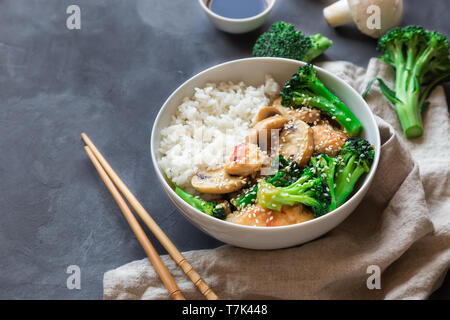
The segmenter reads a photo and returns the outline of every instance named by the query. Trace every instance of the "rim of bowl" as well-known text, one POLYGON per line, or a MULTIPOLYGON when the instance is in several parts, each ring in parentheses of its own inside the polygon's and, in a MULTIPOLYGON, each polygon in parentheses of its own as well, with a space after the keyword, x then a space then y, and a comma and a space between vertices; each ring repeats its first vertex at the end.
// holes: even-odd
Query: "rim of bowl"
POLYGON ((218 64, 208 68, 196 74, 184 82, 175 89, 165 101, 159 111, 154 121, 151 133, 151 156, 154 167, 160 181, 162 180, 168 189, 172 196, 179 198, 184 204, 192 209, 198 214, 216 223, 223 224, 243 230, 265 230, 265 232, 298 228, 302 228, 309 225, 318 224, 327 219, 332 215, 335 215, 341 212, 362 193, 368 189, 377 169, 381 151, 381 144, 380 133, 373 113, 366 102, 357 91, 344 81, 335 75, 328 71, 315 65, 312 67, 322 72, 335 79, 353 92, 354 94, 368 112, 371 120, 376 128, 375 140, 375 157, 371 169, 364 182, 356 192, 342 205, 334 210, 314 219, 300 223, 283 226, 275 226, 271 227, 263 226, 250 226, 238 224, 215 218, 204 213, 195 208, 190 206, 181 199, 175 192, 167 181, 166 177, 162 173, 156 158, 154 141, 156 126, 168 103, 177 92, 189 82, 195 78, 199 77, 213 69, 229 64, 237 63, 252 60, 283 61, 299 64, 302 66, 308 64, 302 61, 284 58, 270 57, 252 57, 233 60, 218 64))
POLYGON ((220 19, 231 22, 242 22, 251 21, 259 18, 265 15, 272 9, 274 5, 277 0, 271 0, 271 2, 267 7, 265 10, 258 14, 250 17, 244 18, 230 18, 219 15, 214 12, 206 6, 205 2, 209 1, 207 0, 199 0, 201 7, 209 14, 219 19, 220 19))

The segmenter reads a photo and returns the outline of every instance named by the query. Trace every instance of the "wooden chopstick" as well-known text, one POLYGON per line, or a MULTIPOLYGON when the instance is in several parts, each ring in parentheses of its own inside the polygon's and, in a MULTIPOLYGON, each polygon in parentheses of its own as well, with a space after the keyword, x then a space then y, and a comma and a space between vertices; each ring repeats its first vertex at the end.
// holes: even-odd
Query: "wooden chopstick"
POLYGON ((124 200, 103 168, 94 155, 89 147, 85 145, 84 149, 97 170, 102 179, 117 203, 126 219, 139 241, 141 245, 147 254, 148 257, 169 293, 172 298, 176 300, 185 300, 184 297, 172 276, 159 256, 148 238, 124 200))
POLYGON ((104 170, 108 175, 139 216, 177 264, 191 280, 203 295, 209 300, 218 300, 219 298, 205 282, 166 235, 148 213, 131 192, 115 172, 98 150, 86 134, 82 132, 81 136, 83 140, 90 149, 104 170))

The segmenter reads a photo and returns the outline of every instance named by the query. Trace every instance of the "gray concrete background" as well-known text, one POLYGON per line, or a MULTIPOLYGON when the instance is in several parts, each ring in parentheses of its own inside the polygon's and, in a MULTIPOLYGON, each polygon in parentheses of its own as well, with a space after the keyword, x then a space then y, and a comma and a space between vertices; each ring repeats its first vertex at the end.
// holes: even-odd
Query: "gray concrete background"
MULTIPOLYGON (((201 11, 196 0, 106 0, 2 0, 0 4, 0 243, 0 299, 102 299, 102 274, 108 270, 145 256, 118 208, 83 151, 79 135, 85 130, 126 183, 180 250, 212 248, 222 244, 198 230, 182 217, 164 194, 155 177, 149 154, 150 129, 161 104, 178 85, 201 70, 225 61, 249 56, 254 39, 273 22, 283 20, 293 23, 307 34, 320 32, 334 40, 335 44, 323 58, 334 60, 348 60, 365 67, 370 57, 376 56, 375 41, 362 35, 352 27, 331 30, 322 19, 321 9, 331 1, 310 0, 279 0, 263 29, 246 35, 230 35, 215 30, 201 11), (82 29, 77 31, 66 30, 66 9, 69 4, 77 4, 81 7, 82 29), (67 290, 66 285, 66 267, 73 264, 80 266, 82 274, 81 290, 67 290)), ((448 1, 405 0, 404 24, 421 24, 449 35, 448 1)), ((450 278, 443 287, 433 297, 450 299, 450 278)), ((160 253, 164 252, 155 239, 150 235, 160 253)))

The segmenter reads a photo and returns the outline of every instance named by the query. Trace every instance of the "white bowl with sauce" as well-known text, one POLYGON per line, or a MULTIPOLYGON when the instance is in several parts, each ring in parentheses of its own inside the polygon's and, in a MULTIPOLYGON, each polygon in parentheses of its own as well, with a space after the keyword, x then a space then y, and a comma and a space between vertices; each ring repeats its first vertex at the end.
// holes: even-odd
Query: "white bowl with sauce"
POLYGON ((265 21, 269 13, 272 9, 276 1, 277 0, 260 0, 265 2, 265 8, 263 11, 256 14, 252 16, 239 18, 232 18, 220 15, 212 10, 209 6, 212 0, 199 0, 200 5, 213 25, 217 28, 223 31, 236 34, 249 32, 256 29, 262 25, 265 21))
POLYGON ((151 151, 152 161, 158 178, 163 188, 173 203, 188 220, 200 229, 218 240, 235 246, 253 249, 276 249, 294 246, 316 239, 336 227, 354 211, 366 194, 374 177, 380 157, 380 136, 374 115, 360 94, 338 77, 323 69, 315 67, 321 80, 331 90, 344 102, 360 121, 364 128, 361 136, 369 141, 375 148, 375 157, 370 172, 362 180, 358 189, 344 204, 335 210, 320 217, 300 224, 272 227, 261 227, 240 225, 212 217, 192 207, 179 197, 170 186, 159 166, 158 161, 161 157, 159 150, 161 130, 169 125, 171 120, 183 98, 193 96, 195 87, 202 87, 209 82, 231 81, 235 82, 244 81, 246 85, 260 86, 263 82, 265 74, 271 74, 280 85, 284 84, 305 63, 294 60, 279 58, 247 58, 223 63, 201 72, 185 82, 172 93, 161 108, 153 125, 151 141, 151 151))

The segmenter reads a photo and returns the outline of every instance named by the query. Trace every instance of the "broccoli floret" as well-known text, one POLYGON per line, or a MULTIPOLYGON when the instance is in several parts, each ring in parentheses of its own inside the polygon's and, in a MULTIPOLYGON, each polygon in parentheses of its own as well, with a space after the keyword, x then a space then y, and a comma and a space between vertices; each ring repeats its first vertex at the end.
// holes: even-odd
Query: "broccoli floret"
POLYGON ((175 190, 176 194, 182 198, 186 202, 193 207, 204 213, 211 216, 222 220, 226 218, 226 214, 225 205, 221 203, 218 204, 213 202, 205 201, 188 193, 180 188, 181 187, 176 186, 175 190))
POLYGON ((350 136, 357 136, 363 128, 360 122, 353 114, 345 104, 328 89, 325 86, 320 80, 311 64, 299 68, 298 72, 285 84, 281 92, 283 106, 288 107, 296 108, 304 106, 309 106, 317 108, 331 117, 339 123, 347 132, 350 136))
MULTIPOLYGON (((278 187, 284 187, 289 185, 298 180, 301 175, 302 171, 297 162, 295 161, 290 161, 286 159, 280 154, 279 157, 274 161, 276 166, 278 164, 278 170, 276 174, 272 175, 268 175, 265 179, 270 183, 278 187)), ((234 206, 239 209, 245 208, 247 206, 256 202, 258 187, 256 183, 252 188, 248 189, 238 197, 234 200, 231 201, 234 206)))
POLYGON ((445 36, 437 32, 425 30, 419 26, 410 26, 402 28, 394 28, 378 40, 378 49, 384 54, 378 58, 389 64, 395 71, 395 87, 392 91, 385 85, 382 79, 378 79, 383 93, 395 107, 406 138, 415 138, 423 135, 423 128, 421 116, 421 112, 428 105, 426 101, 434 88, 438 85, 450 80, 449 42, 445 36))
POLYGON ((242 209, 254 203, 255 203, 258 189, 258 185, 257 184, 252 187, 252 188, 248 189, 243 193, 235 199, 231 200, 232 205, 237 209, 242 209))
POLYGON ((290 185, 299 179, 302 173, 302 171, 297 162, 294 160, 291 161, 286 159, 280 154, 277 160, 274 160, 278 162, 278 170, 276 174, 267 176, 266 179, 267 181, 275 186, 280 187, 285 187, 290 185))
POLYGON ((312 208, 315 217, 322 216, 328 212, 330 201, 330 195, 326 191, 326 185, 322 178, 314 178, 312 174, 307 170, 296 182, 286 187, 277 187, 271 184, 264 179, 260 180, 258 186, 257 200, 260 205, 273 210, 280 211, 283 205, 292 206, 301 203, 312 208))
POLYGON ((304 36, 301 31, 295 30, 294 25, 284 22, 275 22, 269 30, 258 38, 253 48, 253 56, 258 57, 280 57, 309 62, 321 54, 331 46, 334 43, 329 39, 320 34, 313 35, 308 37, 304 36))
POLYGON ((352 192, 357 182, 362 175, 369 172, 374 159, 375 152, 371 144, 367 141, 361 138, 352 138, 347 139, 340 152, 337 158, 338 163, 336 167, 335 186, 334 190, 335 194, 337 207, 341 206, 352 192))
POLYGON ((309 165, 305 170, 309 170, 314 176, 323 178, 327 186, 326 190, 330 195, 330 205, 328 211, 331 211, 337 208, 334 183, 335 185, 335 171, 337 163, 337 159, 329 156, 325 154, 320 153, 318 156, 311 157, 309 165))

